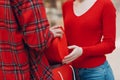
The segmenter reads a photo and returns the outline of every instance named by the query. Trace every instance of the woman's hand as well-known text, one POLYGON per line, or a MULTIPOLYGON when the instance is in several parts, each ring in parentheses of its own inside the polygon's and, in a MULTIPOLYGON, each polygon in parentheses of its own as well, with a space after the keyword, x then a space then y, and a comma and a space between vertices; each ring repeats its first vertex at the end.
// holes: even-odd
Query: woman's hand
POLYGON ((75 45, 71 45, 73 46, 68 46, 69 49, 73 49, 73 50, 69 55, 65 56, 62 62, 63 64, 67 64, 70 63, 82 55, 83 51, 82 48, 75 45))
POLYGON ((52 26, 54 27, 50 27, 50 30, 53 34, 55 39, 57 37, 62 38, 63 32, 61 28, 63 27, 60 26, 52 26))

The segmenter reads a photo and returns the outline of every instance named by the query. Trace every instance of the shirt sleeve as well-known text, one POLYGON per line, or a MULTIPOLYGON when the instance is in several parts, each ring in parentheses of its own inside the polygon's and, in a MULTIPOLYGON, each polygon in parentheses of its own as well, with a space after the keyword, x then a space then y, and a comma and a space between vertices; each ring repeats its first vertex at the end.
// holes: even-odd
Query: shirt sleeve
POLYGON ((109 0, 104 0, 106 1, 103 8, 102 17, 102 25, 103 23, 102 28, 103 34, 103 38, 101 42, 101 43, 91 46, 87 47, 83 47, 83 55, 88 56, 98 56, 107 54, 112 52, 115 48, 115 44, 116 30, 116 11, 111 1, 109 0))
MULTIPOLYGON (((70 33, 68 33, 69 31, 67 33, 66 26, 65 28, 66 24, 65 25, 66 21, 65 23, 65 17, 68 15, 65 13, 70 11, 67 9, 66 9, 68 5, 69 7, 69 4, 67 4, 71 1, 66 1, 66 2, 62 4, 62 13, 63 17, 64 29, 66 35, 70 33)), ((66 36, 67 42, 68 46, 69 45, 68 36, 66 36)))
POLYGON ((48 47, 50 43, 53 38, 53 34, 49 31, 49 25, 48 21, 46 17, 45 9, 43 3, 43 1, 41 0, 20 0, 16 1, 18 0, 12 0, 14 1, 13 4, 13 10, 17 18, 19 26, 21 29, 23 34, 23 38, 26 44, 28 44, 28 46, 36 50, 37 51, 42 51, 47 47, 48 47))

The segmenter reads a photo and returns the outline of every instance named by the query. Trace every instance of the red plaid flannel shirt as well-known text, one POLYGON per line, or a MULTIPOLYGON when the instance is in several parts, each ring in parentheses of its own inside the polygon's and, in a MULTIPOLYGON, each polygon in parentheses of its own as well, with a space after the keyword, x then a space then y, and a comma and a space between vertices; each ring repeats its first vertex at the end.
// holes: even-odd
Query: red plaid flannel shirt
POLYGON ((0 0, 0 80, 52 80, 51 71, 50 73, 49 67, 47 63, 46 58, 43 53, 43 52, 45 49, 50 43, 53 38, 53 34, 49 31, 49 26, 48 22, 46 18, 46 15, 44 7, 43 2, 42 0, 0 0), (23 44, 27 44, 28 47, 27 47, 23 44), (28 49, 29 51, 29 52, 27 51, 28 49))

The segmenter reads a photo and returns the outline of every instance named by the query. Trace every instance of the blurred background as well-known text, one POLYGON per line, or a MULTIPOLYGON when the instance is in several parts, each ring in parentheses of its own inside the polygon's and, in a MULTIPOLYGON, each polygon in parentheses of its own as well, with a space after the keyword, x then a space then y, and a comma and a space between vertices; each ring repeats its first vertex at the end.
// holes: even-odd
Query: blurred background
POLYGON ((62 3, 66 0, 43 0, 45 1, 45 5, 48 19, 51 26, 56 25, 63 25, 62 15, 62 11, 61 7, 62 3))
POLYGON ((113 53, 108 55, 108 57, 107 57, 110 64, 113 70, 115 76, 115 80, 120 80, 120 63, 119 65, 120 61, 120 0, 113 0, 113 2, 115 6, 117 11, 116 14, 117 15, 116 20, 116 29, 117 27, 116 32, 116 48, 113 53))
MULTIPOLYGON (((112 54, 107 55, 107 58, 113 70, 115 78, 115 80, 120 80, 120 0, 112 0, 115 6, 117 11, 116 12, 117 17, 116 18, 116 24, 117 28, 116 31, 117 29, 116 34, 116 49, 114 50, 112 54)), ((50 26, 57 25, 62 25, 63 26, 62 12, 61 5, 67 0, 44 0, 46 9, 47 15, 50 25, 50 26)))

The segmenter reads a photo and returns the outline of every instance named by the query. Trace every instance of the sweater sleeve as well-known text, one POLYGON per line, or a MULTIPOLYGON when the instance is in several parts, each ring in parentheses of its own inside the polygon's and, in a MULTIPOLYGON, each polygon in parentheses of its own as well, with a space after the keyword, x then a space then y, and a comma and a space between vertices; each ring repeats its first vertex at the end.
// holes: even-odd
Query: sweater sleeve
POLYGON ((49 25, 48 21, 46 17, 45 9, 43 3, 43 1, 41 0, 12 0, 15 2, 12 2, 13 8, 13 10, 16 16, 19 26, 20 27, 23 34, 23 39, 27 45, 33 49, 35 49, 37 51, 43 51, 50 43, 53 38, 53 34, 49 31, 49 25))
POLYGON ((68 4, 72 1, 66 1, 62 6, 62 11, 63 17, 64 29, 67 41, 68 46, 69 45, 68 36, 67 37, 68 33, 69 35, 68 30, 66 30, 66 26, 65 17, 67 17, 67 13, 70 11, 67 9, 70 5, 68 4))
POLYGON ((91 46, 85 47, 83 47, 83 55, 86 56, 99 56, 107 54, 112 52, 115 48, 115 44, 116 30, 116 11, 111 1, 109 0, 105 0, 105 3, 103 8, 102 17, 102 28, 103 38, 101 42, 101 43, 91 46))

